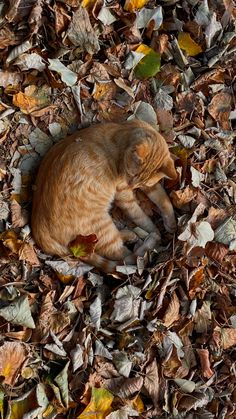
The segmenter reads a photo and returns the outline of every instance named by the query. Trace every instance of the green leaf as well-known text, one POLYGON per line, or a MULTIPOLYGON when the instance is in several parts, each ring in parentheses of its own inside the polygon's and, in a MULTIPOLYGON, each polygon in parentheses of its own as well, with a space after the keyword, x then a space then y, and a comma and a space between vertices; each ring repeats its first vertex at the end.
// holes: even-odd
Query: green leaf
POLYGON ((137 65, 135 68, 135 74, 138 78, 143 79, 147 79, 154 76, 160 71, 161 59, 161 55, 153 50, 151 48, 147 55, 145 55, 137 65))

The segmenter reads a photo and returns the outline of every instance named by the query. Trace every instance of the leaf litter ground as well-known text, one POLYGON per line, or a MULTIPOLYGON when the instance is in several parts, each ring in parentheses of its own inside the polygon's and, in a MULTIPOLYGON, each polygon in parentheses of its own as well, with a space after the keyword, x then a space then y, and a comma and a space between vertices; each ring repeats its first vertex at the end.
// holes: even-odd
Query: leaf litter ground
MULTIPOLYGON (((236 334, 236 181, 235 136, 236 10, 232 0, 215 1, 197 0, 160 2, 140 0, 113 1, 75 0, 10 0, 0 2, 1 23, 0 28, 0 180, 1 184, 0 207, 0 317, 1 331, 0 364, 1 385, 0 396, 0 414, 2 418, 131 418, 236 418, 236 377, 235 356, 236 334), (168 236, 164 230, 154 206, 138 193, 140 204, 159 226, 163 234, 162 244, 143 258, 139 258, 136 266, 118 267, 116 276, 103 275, 85 264, 48 257, 35 246, 30 234, 30 209, 35 172, 42 157, 53 144, 69 133, 95 122, 122 121, 128 118, 137 118, 158 124, 175 157, 179 181, 164 183, 172 199, 178 221, 178 231, 174 237, 168 236)), ((115 208, 112 216, 121 229, 126 222, 115 208)), ((143 240, 146 233, 136 230, 143 240)))

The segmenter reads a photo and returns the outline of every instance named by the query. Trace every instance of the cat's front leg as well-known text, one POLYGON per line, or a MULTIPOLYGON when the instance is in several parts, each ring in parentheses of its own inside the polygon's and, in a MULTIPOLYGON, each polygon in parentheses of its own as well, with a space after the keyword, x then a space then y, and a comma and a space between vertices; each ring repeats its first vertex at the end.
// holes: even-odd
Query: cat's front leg
POLYGON ((176 225, 176 221, 173 207, 171 202, 167 194, 164 189, 159 182, 157 184, 151 187, 146 187, 142 188, 142 190, 148 197, 155 204, 159 210, 161 214, 163 221, 165 227, 168 232, 173 233, 175 232, 177 227, 176 225))
POLYGON ((132 190, 127 186, 127 187, 121 189, 117 189, 115 197, 115 204, 124 211, 128 218, 132 220, 136 225, 140 227, 144 230, 148 232, 155 232, 160 238, 160 234, 158 229, 152 221, 139 206, 136 200, 132 190))

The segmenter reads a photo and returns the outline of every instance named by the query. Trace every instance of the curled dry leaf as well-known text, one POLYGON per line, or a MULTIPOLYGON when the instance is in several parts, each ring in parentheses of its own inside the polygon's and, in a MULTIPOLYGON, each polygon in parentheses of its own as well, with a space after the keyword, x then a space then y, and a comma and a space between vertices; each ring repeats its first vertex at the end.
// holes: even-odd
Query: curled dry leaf
POLYGON ((222 263, 225 257, 229 251, 228 247, 222 243, 213 242, 209 242, 206 246, 206 255, 210 258, 220 263, 222 263))
POLYGON ((221 328, 217 326, 214 330, 213 333, 213 340, 216 342, 217 346, 223 349, 228 349, 235 346, 236 344, 236 329, 232 328, 221 328))
POLYGON ((26 359, 27 353, 25 345, 21 343, 17 342, 5 342, 0 348, 0 376, 4 377, 4 383, 10 385, 14 385, 20 373, 22 366, 26 359))
POLYGON ((170 303, 168 306, 168 307, 163 318, 163 322, 166 327, 167 327, 171 326, 174 322, 178 320, 179 317, 180 303, 176 293, 174 292, 172 295, 170 303))
POLYGON ((204 377, 208 379, 211 378, 214 373, 211 368, 210 363, 209 357, 209 353, 208 349, 197 349, 197 352, 199 356, 201 365, 202 373, 204 377))
POLYGON ((215 95, 211 101, 208 107, 208 111, 213 118, 218 122, 223 129, 231 129, 231 126, 229 117, 231 109, 231 104, 232 98, 230 94, 225 92, 220 92, 215 95))
POLYGON ((11 210, 12 224, 13 228, 19 227, 23 227, 28 223, 29 219, 29 215, 27 211, 23 209, 19 203, 14 199, 11 202, 11 210))

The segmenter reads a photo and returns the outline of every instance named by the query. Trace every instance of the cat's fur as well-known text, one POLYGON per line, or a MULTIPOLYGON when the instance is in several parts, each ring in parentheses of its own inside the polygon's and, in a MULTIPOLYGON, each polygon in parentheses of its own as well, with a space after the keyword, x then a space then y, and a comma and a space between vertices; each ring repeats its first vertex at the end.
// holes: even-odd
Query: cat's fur
POLYGON ((109 213, 112 202, 122 209, 129 218, 146 231, 159 233, 157 228, 152 221, 143 211, 138 204, 133 193, 133 189, 140 188, 157 205, 163 218, 165 228, 169 231, 174 232, 176 226, 174 213, 172 205, 165 191, 158 182, 162 177, 176 178, 175 167, 165 140, 150 124, 137 120, 127 122, 98 124, 81 130, 53 146, 43 159, 37 176, 33 198, 32 225, 33 236, 38 245, 46 252, 50 254, 63 256, 69 254, 68 245, 78 234, 83 235, 96 234, 98 240, 94 254, 85 260, 96 266, 109 271, 115 264, 106 262, 106 258, 113 261, 123 260, 130 252, 123 243, 134 238, 134 233, 127 231, 119 231, 114 224, 109 213))

